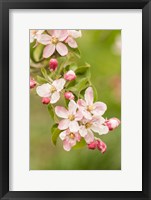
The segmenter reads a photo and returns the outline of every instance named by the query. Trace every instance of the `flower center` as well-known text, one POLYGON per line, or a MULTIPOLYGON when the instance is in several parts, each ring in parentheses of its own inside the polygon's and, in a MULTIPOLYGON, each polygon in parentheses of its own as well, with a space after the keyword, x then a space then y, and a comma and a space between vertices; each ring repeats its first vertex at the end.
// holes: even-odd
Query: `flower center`
POLYGON ((68 118, 71 122, 72 121, 75 119, 74 115, 69 115, 68 118))
POLYGON ((51 93, 54 93, 56 90, 56 88, 52 85, 50 89, 51 93))
POLYGON ((86 129, 90 128, 91 127, 91 123, 86 123, 85 125, 86 129))
POLYGON ((70 138, 73 139, 75 138, 75 134, 73 134, 72 131, 69 135, 70 138))
POLYGON ((87 111, 89 111, 89 112, 93 110, 93 105, 89 105, 88 107, 87 105, 87 111))
POLYGON ((51 41, 52 41, 53 44, 57 44, 58 42, 58 38, 57 38, 53 36, 51 41))

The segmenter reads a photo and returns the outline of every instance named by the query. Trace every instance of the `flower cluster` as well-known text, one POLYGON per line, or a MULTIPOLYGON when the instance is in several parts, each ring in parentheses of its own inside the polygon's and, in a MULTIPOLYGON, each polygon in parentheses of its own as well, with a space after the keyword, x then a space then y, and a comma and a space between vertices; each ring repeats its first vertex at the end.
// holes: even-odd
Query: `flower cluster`
POLYGON ((69 151, 80 143, 82 143, 92 150, 97 149, 102 153, 106 152, 107 146, 100 138, 102 134, 106 134, 118 127, 121 121, 116 118, 106 119, 103 116, 107 109, 107 105, 105 103, 98 101, 94 101, 95 97, 92 84, 88 75, 90 68, 88 64, 80 66, 75 64, 79 58, 78 43, 77 45, 76 39, 82 36, 81 31, 79 30, 30 30, 30 41, 33 48, 31 52, 31 69, 35 68, 35 73, 38 77, 30 78, 30 89, 34 90, 36 87, 36 92, 41 98, 41 102, 47 106, 52 118, 55 122, 52 128, 52 140, 55 145, 56 143, 56 138, 60 137, 63 142, 63 146, 64 150, 69 151), (33 52, 35 48, 41 48, 41 53, 42 57, 39 56, 39 60, 34 59, 33 52), (39 67, 41 71, 41 75, 39 76, 40 72, 36 71, 39 67), (57 103, 57 105, 53 105, 57 103))
POLYGON ((77 142, 79 142, 81 138, 84 138, 90 149, 95 149, 91 147, 93 146, 95 142, 95 148, 97 146, 100 151, 104 152, 106 148, 106 145, 101 141, 97 139, 96 142, 95 141, 94 133, 96 133, 100 135, 105 134, 107 134, 111 128, 112 126, 112 130, 117 127, 120 123, 119 120, 113 119, 115 120, 105 120, 102 116, 106 110, 107 108, 106 104, 105 104, 101 102, 97 102, 93 103, 93 91, 91 87, 88 87, 85 92, 85 100, 79 99, 77 103, 73 100, 70 101, 68 106, 68 110, 64 107, 60 106, 56 106, 55 108, 55 112, 58 117, 62 118, 59 123, 58 128, 58 129, 63 130, 60 134, 60 137, 63 141, 63 146, 65 150, 69 151, 76 143, 77 142), (116 127, 115 127, 114 122, 117 122, 116 127))

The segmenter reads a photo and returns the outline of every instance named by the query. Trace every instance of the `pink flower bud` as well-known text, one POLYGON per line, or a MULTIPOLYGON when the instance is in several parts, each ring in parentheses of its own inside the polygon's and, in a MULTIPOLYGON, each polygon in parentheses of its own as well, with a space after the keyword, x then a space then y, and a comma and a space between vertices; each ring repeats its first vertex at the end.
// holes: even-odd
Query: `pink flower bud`
POLYGON ((50 98, 46 97, 43 97, 42 99, 42 103, 45 104, 49 104, 50 102, 50 98))
POLYGON ((107 148, 106 144, 102 141, 98 139, 97 142, 97 147, 100 152, 101 150, 101 153, 104 153, 105 152, 107 148))
POLYGON ((70 81, 76 79, 76 75, 74 71, 70 70, 65 74, 64 75, 64 79, 68 81, 70 81))
POLYGON ((94 141, 89 144, 88 143, 88 148, 93 150, 97 148, 97 145, 98 143, 95 139, 94 141))
POLYGON ((49 64, 50 71, 55 71, 56 70, 58 66, 58 62, 57 59, 50 59, 49 64))
POLYGON ((30 89, 34 88, 36 85, 36 83, 34 79, 32 78, 30 78, 30 89))
POLYGON ((65 98, 69 100, 73 100, 74 98, 74 96, 72 92, 65 92, 64 95, 65 98))
POLYGON ((110 119, 105 121, 105 125, 108 126, 109 130, 111 131, 119 126, 120 122, 120 120, 116 118, 112 118, 110 119))

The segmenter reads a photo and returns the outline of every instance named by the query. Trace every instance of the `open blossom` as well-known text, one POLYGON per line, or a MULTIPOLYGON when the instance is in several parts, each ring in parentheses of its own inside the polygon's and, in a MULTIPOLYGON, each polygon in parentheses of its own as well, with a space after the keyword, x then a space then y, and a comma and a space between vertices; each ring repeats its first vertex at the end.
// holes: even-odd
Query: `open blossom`
POLYGON ((37 93, 40 97, 49 97, 50 99, 50 103, 52 103, 52 104, 57 102, 60 98, 60 93, 62 89, 63 89, 65 84, 65 80, 62 78, 54 81, 53 82, 52 84, 47 83, 37 87, 36 89, 37 93))
POLYGON ((58 53, 62 56, 64 56, 68 54, 68 49, 64 43, 64 40, 67 38, 68 34, 67 30, 47 30, 47 32, 51 35, 46 34, 42 34, 42 35, 38 37, 38 42, 42 44, 46 45, 46 46, 43 51, 43 57, 46 58, 50 57, 55 51, 56 49, 58 53))
POLYGON ((83 119, 81 120, 82 124, 80 127, 79 132, 81 136, 85 138, 85 140, 87 143, 88 144, 92 142, 93 140, 94 142, 94 136, 93 132, 100 134, 98 135, 107 134, 109 131, 108 127, 104 125, 105 119, 103 117, 97 116, 93 116, 91 120, 83 119))
POLYGON ((107 126, 108 126, 108 127, 110 131, 115 129, 116 128, 120 125, 120 120, 116 118, 112 118, 108 120, 106 120, 104 124, 107 126))
POLYGON ((66 40, 65 39, 66 44, 67 42, 68 44, 71 48, 77 48, 78 46, 75 40, 77 38, 82 36, 80 29, 79 31, 75 30, 68 30, 68 36, 66 40))
POLYGON ((70 151, 73 146, 75 146, 77 141, 79 142, 81 138, 80 134, 77 132, 72 132, 68 129, 60 133, 59 137, 60 137, 62 141, 63 139, 63 147, 66 151, 70 151))
POLYGON ((45 30, 30 30, 30 43, 31 43, 41 35, 44 31, 45 30))
POLYGON ((36 85, 36 81, 32 78, 30 76, 30 89, 34 88, 36 85))
POLYGON ((74 71, 73 70, 69 70, 68 72, 64 74, 64 79, 68 81, 75 80, 76 79, 76 75, 74 71))
POLYGON ((79 130, 79 126, 78 121, 80 121, 81 120, 83 116, 82 116, 81 112, 77 111, 77 105, 74 100, 71 100, 68 105, 68 110, 65 108, 61 106, 56 106, 55 108, 55 112, 58 117, 63 118, 59 123, 58 129, 59 128, 60 130, 64 130, 68 128, 70 128, 68 129, 72 132, 77 132, 79 130))
POLYGON ((107 108, 106 104, 102 102, 97 102, 93 103, 94 97, 92 87, 88 87, 85 92, 84 99, 85 97, 85 102, 83 99, 79 99, 77 103, 80 111, 82 112, 83 116, 87 119, 92 119, 92 115, 97 115, 95 116, 103 115, 107 108))

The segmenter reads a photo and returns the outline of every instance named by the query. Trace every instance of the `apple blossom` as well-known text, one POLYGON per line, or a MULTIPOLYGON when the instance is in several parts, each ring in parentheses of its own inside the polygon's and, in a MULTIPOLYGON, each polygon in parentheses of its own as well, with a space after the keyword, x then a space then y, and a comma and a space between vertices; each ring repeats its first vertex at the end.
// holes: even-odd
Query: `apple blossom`
POLYGON ((36 85, 36 81, 32 78, 30 76, 30 89, 34 88, 36 85))
POLYGON ((64 95, 65 98, 69 100, 73 100, 74 98, 74 96, 72 92, 65 92, 64 95))
POLYGON ((44 31, 45 30, 30 30, 30 43, 31 43, 41 35, 44 31))
POLYGON ((47 34, 43 34, 38 37, 38 42, 44 45, 46 45, 46 46, 43 51, 43 57, 46 58, 50 57, 55 51, 56 49, 58 53, 62 56, 64 56, 68 54, 68 50, 65 44, 63 43, 66 38, 67 38, 68 34, 67 30, 48 30, 46 31, 50 34, 49 35, 47 34))
POLYGON ((95 116, 103 115, 107 108, 106 104, 102 102, 97 102, 93 103, 94 97, 92 87, 88 87, 85 92, 84 99, 85 97, 85 100, 81 99, 79 99, 77 103, 78 105, 79 110, 82 112, 83 116, 87 119, 92 119, 92 115, 97 115, 95 116))
POLYGON ((81 125, 79 131, 80 135, 85 138, 86 143, 88 144, 92 142, 93 140, 94 142, 94 136, 93 132, 100 134, 98 135, 107 134, 109 131, 108 127, 104 125, 105 119, 102 117, 97 116, 93 116, 91 120, 86 119, 82 119, 81 121, 81 125))
POLYGON ((120 125, 120 120, 116 118, 112 118, 108 120, 106 120, 104 124, 107 126, 108 126, 109 130, 111 131, 116 128, 120 125))
POLYGON ((36 89, 37 93, 40 97, 50 97, 50 103, 54 104, 55 103, 60 99, 60 93, 64 87, 65 83, 65 80, 62 78, 59 79, 52 82, 54 83, 51 84, 47 83, 37 87, 36 89))
POLYGON ((63 147, 66 151, 70 151, 73 146, 75 146, 77 141, 79 142, 81 138, 80 134, 77 132, 72 132, 68 129, 60 133, 59 137, 60 137, 62 141, 63 139, 63 147))
POLYGON ((69 70, 68 72, 64 74, 64 79, 68 81, 75 80, 76 79, 76 75, 74 71, 73 70, 69 70))
POLYGON ((79 31, 75 30, 68 30, 68 36, 65 41, 67 44, 68 42, 68 45, 72 48, 77 48, 78 46, 75 40, 77 38, 82 36, 80 29, 79 31))
POLYGON ((45 104, 49 104, 50 102, 50 98, 46 97, 43 97, 42 99, 42 103, 45 104))
POLYGON ((56 70, 58 66, 58 63, 57 59, 50 59, 49 63, 49 67, 50 71, 55 71, 56 70))
POLYGON ((58 117, 63 118, 59 123, 58 127, 60 130, 64 130, 68 128, 69 128, 71 132, 77 132, 79 130, 79 126, 78 121, 80 121, 81 120, 83 116, 82 116, 81 112, 77 111, 77 105, 74 100, 71 100, 68 105, 68 110, 65 108, 61 106, 56 106, 55 108, 55 112, 58 117))

